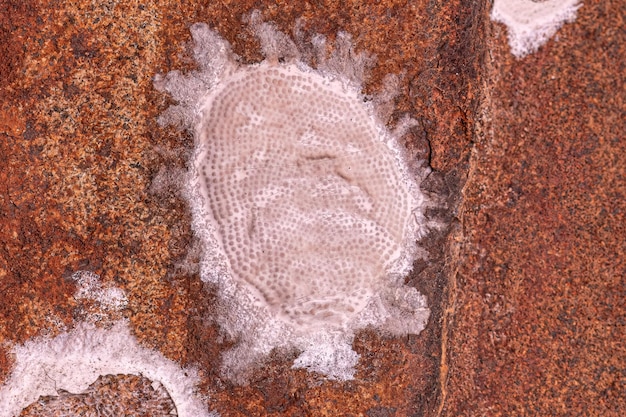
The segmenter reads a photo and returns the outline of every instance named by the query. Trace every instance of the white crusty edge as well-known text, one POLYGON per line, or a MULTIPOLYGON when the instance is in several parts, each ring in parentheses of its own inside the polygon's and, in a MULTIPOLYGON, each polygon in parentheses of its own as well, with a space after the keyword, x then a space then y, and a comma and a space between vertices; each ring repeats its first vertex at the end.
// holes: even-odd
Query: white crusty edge
POLYGON ((197 392, 198 375, 195 369, 184 369, 178 364, 166 358, 159 352, 141 346, 132 334, 126 321, 122 320, 114 323, 111 328, 100 328, 89 322, 80 323, 73 330, 60 334, 53 338, 40 337, 15 346, 10 350, 15 359, 15 365, 7 381, 0 388, 0 417, 11 417, 19 415, 22 410, 42 396, 58 395, 57 390, 61 389, 74 393, 79 393, 87 389, 100 375, 129 374, 141 375, 164 386, 174 402, 179 417, 217 417, 216 413, 209 412, 205 401, 197 392))

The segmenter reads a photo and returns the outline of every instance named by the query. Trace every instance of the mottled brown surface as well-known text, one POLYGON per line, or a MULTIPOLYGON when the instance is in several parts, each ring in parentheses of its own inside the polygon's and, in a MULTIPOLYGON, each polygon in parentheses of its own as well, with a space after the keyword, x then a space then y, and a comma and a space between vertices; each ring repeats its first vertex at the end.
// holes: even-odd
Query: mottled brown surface
POLYGON ((626 193, 625 86, 626 62, 625 7, 623 1, 585 2, 575 23, 562 26, 557 38, 532 55, 517 61, 508 52, 504 27, 493 24, 489 44, 483 121, 471 165, 471 170, 460 215, 464 234, 460 243, 458 271, 450 281, 456 295, 451 321, 450 372, 444 416, 511 415, 626 416, 626 337, 625 330, 626 262, 626 193))
POLYGON ((159 384, 155 384, 147 378, 133 375, 105 375, 100 377, 83 392, 79 393, 73 393, 62 391, 53 396, 42 396, 35 402, 23 410, 19 417, 66 417, 70 412, 72 416, 91 417, 115 417, 124 416, 147 417, 170 417, 176 409, 167 391, 159 384))
MULTIPOLYGON (((60 322, 69 326, 77 317, 70 273, 80 269, 92 270, 127 292, 129 299, 128 315, 140 340, 178 361, 198 363, 205 371, 205 387, 212 396, 211 406, 226 415, 408 415, 435 411, 438 398, 440 308, 445 280, 442 246, 446 233, 432 240, 433 263, 418 265, 411 280, 428 295, 434 314, 428 329, 421 336, 389 341, 369 332, 359 335, 354 346, 363 357, 355 381, 340 384, 290 368, 290 354, 278 354, 254 376, 248 387, 234 387, 218 379, 219 352, 229 346, 229 341, 218 342, 217 329, 211 325, 212 295, 204 291, 197 277, 174 266, 186 253, 191 238, 187 208, 174 192, 151 194, 151 182, 161 166, 183 167, 190 145, 189 137, 157 127, 154 117, 165 108, 167 98, 153 90, 150 78, 156 73, 191 66, 183 42, 189 41, 188 25, 204 20, 223 34, 246 62, 261 60, 256 41, 240 22, 254 6, 283 30, 290 32, 297 17, 302 17, 305 32, 327 34, 331 40, 338 29, 354 34, 356 44, 380 57, 366 89, 376 92, 385 73, 404 72, 403 90, 398 103, 396 116, 408 111, 423 123, 408 139, 413 153, 428 156, 428 141, 438 156, 448 147, 457 149, 451 156, 433 158, 433 165, 444 167, 467 159, 471 123, 459 116, 460 112, 473 113, 462 99, 471 90, 469 80, 478 72, 474 58, 464 52, 471 43, 471 12, 451 3, 444 8, 419 2, 407 8, 403 2, 362 5, 355 1, 346 5, 313 3, 281 4, 242 2, 183 6, 175 1, 156 4, 78 1, 72 4, 38 2, 23 6, 29 12, 11 16, 21 31, 18 64, 6 68, 12 81, 3 86, 2 140, 2 232, 1 259, 3 303, 0 341, 21 342, 43 330, 58 331, 60 322)), ((444 195, 461 185, 457 172, 431 179, 429 187, 444 195)), ((10 359, 0 354, 3 374, 9 370, 10 359)), ((451 217, 434 211, 432 217, 451 217)))
MULTIPOLYGON (((69 277, 75 270, 91 270, 126 291, 129 299, 127 314, 139 339, 172 359, 201 365, 211 407, 226 416, 549 415, 624 415, 624 194, 624 46, 624 6, 618 1, 584 5, 576 22, 559 30, 560 42, 551 42, 537 53, 517 62, 508 52, 503 27, 488 22, 488 5, 465 2, 289 2, 253 1, 189 2, 89 1, 63 2, 0 0, 0 56, 7 56, 0 65, 0 321, 0 343, 23 341, 49 328, 53 334, 80 317, 69 277), (254 7, 288 33, 299 16, 306 32, 332 36, 340 29, 353 34, 357 46, 379 56, 366 90, 376 92, 385 73, 405 73, 394 117, 407 112, 421 122, 407 139, 412 154, 427 156, 436 172, 427 180, 427 188, 442 197, 442 208, 428 214, 453 223, 430 239, 431 262, 419 262, 409 280, 428 296, 434 314, 422 335, 391 340, 363 331, 353 345, 362 356, 355 381, 340 384, 290 367, 289 353, 275 354, 246 387, 234 387, 218 378, 219 353, 230 346, 211 323, 213 294, 204 290, 198 276, 175 266, 186 255, 192 238, 185 204, 172 190, 153 194, 152 182, 161 166, 184 167, 191 138, 156 126, 155 117, 167 106, 167 98, 152 89, 153 74, 192 66, 184 47, 192 22, 205 21, 225 36, 245 62, 261 60, 257 42, 240 21, 254 7)), ((5 379, 12 363, 0 347, 0 381, 5 379)))

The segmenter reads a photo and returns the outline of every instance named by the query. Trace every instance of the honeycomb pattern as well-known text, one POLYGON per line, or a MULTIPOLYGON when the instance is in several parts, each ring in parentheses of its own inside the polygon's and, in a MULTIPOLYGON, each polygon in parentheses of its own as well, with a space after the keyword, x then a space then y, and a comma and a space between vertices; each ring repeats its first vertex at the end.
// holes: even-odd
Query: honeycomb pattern
POLYGON ((245 281, 255 289, 274 313, 301 329, 344 323, 364 308, 390 264, 400 256, 411 213, 411 194, 401 174, 398 158, 381 139, 379 129, 359 96, 337 81, 331 81, 314 72, 303 71, 294 65, 262 65, 243 70, 222 83, 222 88, 211 93, 205 100, 197 133, 200 148, 195 161, 201 187, 214 218, 223 247, 236 279, 245 281))

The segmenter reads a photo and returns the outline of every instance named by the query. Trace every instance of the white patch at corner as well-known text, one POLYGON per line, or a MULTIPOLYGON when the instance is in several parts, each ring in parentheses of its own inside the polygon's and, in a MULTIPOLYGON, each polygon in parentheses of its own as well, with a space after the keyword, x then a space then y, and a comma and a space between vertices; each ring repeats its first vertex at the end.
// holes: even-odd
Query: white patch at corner
POLYGON ((354 378, 355 368, 358 362, 359 356, 352 348, 350 339, 344 335, 340 334, 335 334, 334 336, 327 332, 323 332, 312 336, 307 340, 308 343, 304 346, 304 350, 294 362, 292 368, 304 368, 312 371, 321 373, 332 379, 343 380, 350 380, 354 378))
POLYGON ((575 21, 578 8, 582 5, 580 0, 547 0, 543 1, 521 0, 494 0, 491 16, 492 20, 506 25, 508 29, 508 39, 512 54, 518 58, 534 52, 549 40, 564 23, 575 21))
POLYGON ((176 406, 179 417, 214 417, 218 414, 209 412, 206 404, 196 392, 198 377, 194 369, 184 369, 158 352, 141 346, 131 333, 126 321, 118 321, 109 329, 99 328, 90 323, 81 323, 72 330, 52 338, 38 338, 12 348, 12 353, 15 357, 15 366, 7 381, 0 388, 0 417, 10 417, 18 415, 26 407, 43 395, 57 395, 57 390, 62 389, 74 393, 82 392, 101 375, 116 374, 140 374, 163 385, 170 395, 176 406))

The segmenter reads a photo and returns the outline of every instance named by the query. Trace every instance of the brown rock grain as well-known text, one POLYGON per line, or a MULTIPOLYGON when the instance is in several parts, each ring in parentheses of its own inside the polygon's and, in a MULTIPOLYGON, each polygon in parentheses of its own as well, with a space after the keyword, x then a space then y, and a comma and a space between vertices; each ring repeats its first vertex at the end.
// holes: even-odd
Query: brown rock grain
POLYGON ((585 2, 576 23, 565 25, 544 48, 519 61, 508 52, 504 27, 490 22, 488 2, 325 1, 313 2, 253 1, 185 2, 0 0, 0 85, 0 381, 6 380, 12 362, 5 343, 20 343, 43 331, 54 335, 77 320, 72 272, 90 270, 127 292, 130 304, 124 312, 141 342, 184 364, 195 363, 202 369, 204 391, 211 395, 210 406, 225 416, 625 415, 624 283, 624 187, 625 148, 624 133, 624 6, 619 1, 585 2), (222 340, 213 322, 215 297, 192 270, 179 267, 191 247, 190 215, 175 189, 152 184, 161 168, 184 168, 191 138, 156 124, 156 117, 167 105, 167 97, 152 89, 153 74, 193 67, 183 43, 189 41, 189 25, 203 20, 221 33, 246 63, 261 60, 257 42, 241 21, 254 7, 289 34, 300 17, 305 34, 322 33, 332 39, 339 29, 352 34, 357 46, 379 57, 365 91, 376 91, 387 73, 403 73, 402 88, 393 117, 408 113, 421 122, 405 139, 411 154, 428 157, 435 171, 424 184, 442 203, 427 214, 448 225, 426 239, 430 262, 418 262, 408 280, 428 297, 433 313, 427 329, 418 336, 389 340, 369 331, 358 334, 353 346, 361 356, 355 381, 337 383, 289 366, 295 352, 276 352, 245 387, 232 386, 218 376, 219 354, 236 341, 222 340))
POLYGON ((626 230, 626 159, 624 85, 625 64, 624 3, 619 1, 585 2, 575 23, 564 25, 550 41, 536 53, 517 61, 509 53, 503 26, 491 23, 483 114, 460 215, 464 231, 458 254, 458 271, 450 278, 455 296, 450 321, 450 367, 444 416, 502 415, 619 416, 626 414, 625 280, 626 230))

